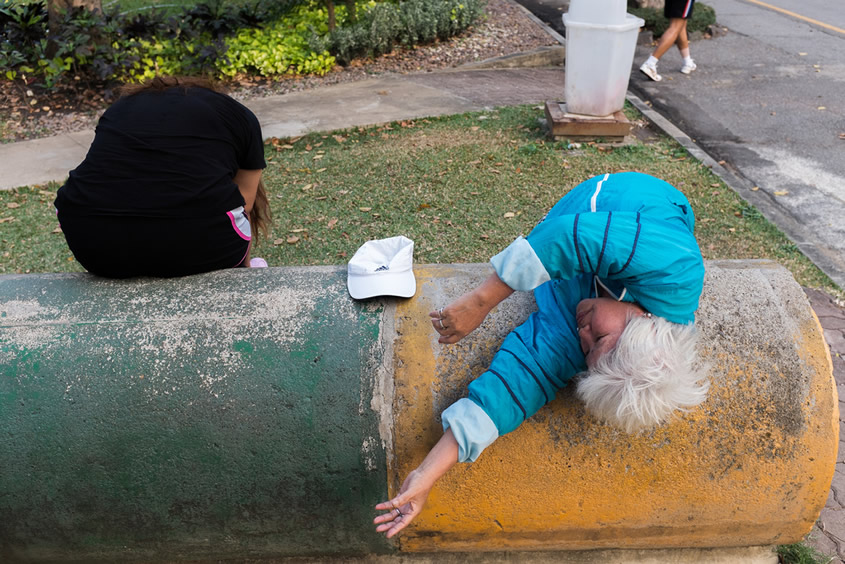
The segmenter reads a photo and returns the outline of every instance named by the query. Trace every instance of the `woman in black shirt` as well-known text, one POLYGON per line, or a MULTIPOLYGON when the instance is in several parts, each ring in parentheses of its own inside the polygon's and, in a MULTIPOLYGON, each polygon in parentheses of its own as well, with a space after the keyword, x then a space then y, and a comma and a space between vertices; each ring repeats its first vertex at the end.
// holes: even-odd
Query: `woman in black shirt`
POLYGON ((81 265, 94 274, 116 278, 139 276, 180 276, 250 264, 249 251, 254 232, 268 231, 269 205, 260 177, 265 166, 261 128, 255 115, 243 105, 215 89, 212 83, 201 79, 168 77, 124 88, 120 99, 107 109, 99 121, 94 140, 84 161, 71 173, 65 185, 59 189, 55 205, 69 247, 81 265))

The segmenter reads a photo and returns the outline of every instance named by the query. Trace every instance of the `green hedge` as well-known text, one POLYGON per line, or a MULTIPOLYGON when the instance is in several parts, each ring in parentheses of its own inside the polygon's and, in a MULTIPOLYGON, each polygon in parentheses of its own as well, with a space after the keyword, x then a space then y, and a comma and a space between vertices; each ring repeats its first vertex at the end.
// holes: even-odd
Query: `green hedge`
POLYGON ((240 75, 325 74, 338 62, 345 63, 356 57, 381 55, 400 45, 409 46, 451 37, 464 31, 480 18, 483 12, 483 0, 423 0, 389 1, 358 0, 355 21, 347 17, 345 5, 336 6, 337 28, 329 33, 326 7, 320 0, 259 0, 255 3, 235 6, 223 0, 209 0, 176 14, 153 10, 128 15, 111 12, 100 14, 77 8, 65 14, 58 33, 49 33, 45 3, 4 4, 0 11, 0 77, 51 87, 75 77, 104 81, 138 81, 157 75, 210 75, 223 78, 240 75))

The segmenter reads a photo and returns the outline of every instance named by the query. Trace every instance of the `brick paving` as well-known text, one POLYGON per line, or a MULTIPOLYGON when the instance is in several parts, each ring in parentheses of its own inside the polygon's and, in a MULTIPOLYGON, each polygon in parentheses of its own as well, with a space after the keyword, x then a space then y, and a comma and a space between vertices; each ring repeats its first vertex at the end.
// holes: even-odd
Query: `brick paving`
POLYGON ((842 444, 845 439, 843 420, 845 416, 845 343, 845 307, 835 301, 828 293, 815 289, 804 289, 823 327, 826 341, 830 347, 834 373, 839 399, 840 421, 840 439, 835 472, 828 499, 815 526, 808 539, 808 544, 832 558, 831 563, 845 563, 845 449, 842 444))

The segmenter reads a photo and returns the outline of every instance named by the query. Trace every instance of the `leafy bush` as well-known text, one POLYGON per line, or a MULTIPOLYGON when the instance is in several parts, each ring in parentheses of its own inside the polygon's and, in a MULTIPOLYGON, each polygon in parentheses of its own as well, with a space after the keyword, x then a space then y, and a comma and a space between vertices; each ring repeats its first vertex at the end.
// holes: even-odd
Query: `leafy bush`
MULTIPOLYGON (((645 28, 651 30, 655 38, 659 37, 665 32, 669 25, 669 21, 663 14, 663 9, 629 7, 628 11, 634 15, 642 18, 645 22, 645 28)), ((687 23, 688 32, 698 31, 703 32, 707 31, 710 26, 716 23, 715 11, 712 7, 696 2, 693 12, 687 23)))
POLYGON ((324 35, 328 32, 327 23, 327 16, 324 9, 315 9, 304 5, 296 8, 288 15, 271 25, 263 28, 242 29, 235 37, 226 40, 227 60, 219 59, 217 68, 221 75, 232 76, 241 73, 256 72, 260 75, 265 76, 284 74, 314 74, 323 75, 333 67, 335 60, 327 51, 316 52, 311 49, 307 37, 314 32, 324 35))
MULTIPOLYGON (((357 22, 337 28, 324 40, 328 50, 337 57, 338 61, 344 64, 357 57, 372 57, 391 51, 395 45, 411 46, 449 38, 466 30, 477 21, 483 12, 482 0, 407 0, 396 3, 386 2, 377 3, 372 0, 363 6, 357 22)), ((312 45, 320 45, 320 38, 312 38, 312 45)))
POLYGON ((283 74, 326 74, 339 61, 346 62, 361 56, 376 56, 390 51, 397 45, 409 46, 450 37, 465 30, 477 20, 482 12, 482 0, 408 0, 399 2, 366 0, 353 8, 358 17, 349 18, 346 5, 336 6, 337 28, 329 34, 327 10, 321 0, 260 0, 235 7, 224 0, 208 0, 174 14, 159 10, 121 14, 115 10, 102 14, 77 7, 64 14, 55 34, 48 31, 46 5, 41 2, 0 7, 0 72, 8 80, 22 79, 29 84, 35 81, 49 88, 70 76, 99 80, 139 81, 160 74, 211 74, 221 77, 233 77, 243 73, 269 76, 283 74))

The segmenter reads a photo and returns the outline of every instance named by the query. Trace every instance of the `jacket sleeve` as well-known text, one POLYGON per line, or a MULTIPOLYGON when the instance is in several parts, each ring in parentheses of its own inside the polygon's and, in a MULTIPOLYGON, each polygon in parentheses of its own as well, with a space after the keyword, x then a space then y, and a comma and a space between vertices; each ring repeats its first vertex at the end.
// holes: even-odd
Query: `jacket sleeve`
POLYGON ((623 281, 636 300, 653 313, 676 323, 688 323, 693 321, 703 281, 703 264, 699 248, 692 233, 684 227, 667 221, 650 219, 637 212, 593 212, 549 218, 539 224, 526 239, 518 239, 490 261, 502 280, 516 290, 529 290, 545 279, 570 279, 583 273, 593 273, 600 278, 623 281))
POLYGON ((470 384, 468 398, 458 402, 443 413, 444 430, 451 427, 459 445, 459 461, 472 461, 496 438, 513 430, 555 397, 556 391, 566 385, 573 375, 583 369, 584 357, 573 328, 574 324, 555 318, 559 315, 572 315, 570 312, 537 311, 527 321, 509 334, 494 358, 489 369, 470 384))

